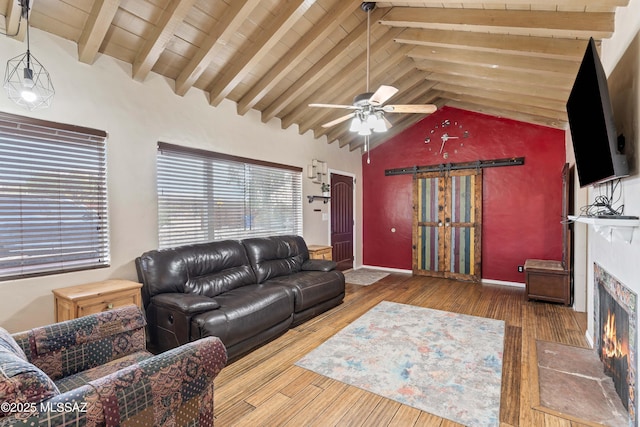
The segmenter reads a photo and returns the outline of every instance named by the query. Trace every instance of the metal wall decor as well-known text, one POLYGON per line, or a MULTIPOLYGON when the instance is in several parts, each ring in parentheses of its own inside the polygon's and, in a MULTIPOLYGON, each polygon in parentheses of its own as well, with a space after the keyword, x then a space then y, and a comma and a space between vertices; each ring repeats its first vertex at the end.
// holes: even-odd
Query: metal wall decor
POLYGON ((464 142, 462 140, 470 137, 469 131, 464 129, 462 125, 457 120, 452 123, 449 119, 445 119, 439 124, 434 127, 425 138, 424 142, 429 145, 428 150, 435 155, 441 155, 446 160, 449 156, 449 150, 453 149, 453 152, 457 153, 464 146, 464 142), (457 140, 457 141, 447 144, 449 140, 457 140))

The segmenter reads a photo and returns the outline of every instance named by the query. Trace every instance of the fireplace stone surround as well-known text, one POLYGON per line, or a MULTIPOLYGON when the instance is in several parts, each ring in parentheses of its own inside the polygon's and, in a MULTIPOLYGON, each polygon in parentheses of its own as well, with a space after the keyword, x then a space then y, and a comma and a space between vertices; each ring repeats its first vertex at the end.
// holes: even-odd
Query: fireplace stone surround
POLYGON ((638 414, 636 413, 638 388, 637 383, 637 294, 620 282, 597 263, 594 263, 594 335, 593 340, 594 346, 603 364, 604 372, 613 379, 616 391, 629 414, 629 426, 638 427, 638 414))

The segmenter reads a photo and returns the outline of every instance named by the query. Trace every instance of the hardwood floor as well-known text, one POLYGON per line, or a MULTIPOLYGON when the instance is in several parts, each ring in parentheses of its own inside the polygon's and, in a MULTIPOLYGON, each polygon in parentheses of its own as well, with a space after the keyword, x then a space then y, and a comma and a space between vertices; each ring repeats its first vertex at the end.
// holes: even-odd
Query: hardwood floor
POLYGON ((583 327, 586 323, 585 315, 560 305, 525 301, 524 289, 490 285, 484 285, 399 274, 392 274, 371 286, 347 285, 347 294, 343 304, 289 331, 282 336, 225 367, 215 381, 215 423, 220 426, 407 426, 460 426, 453 422, 325 377, 295 366, 296 361, 381 301, 385 300, 472 315, 504 320, 506 324, 500 421, 502 426, 517 426, 578 427, 582 424, 531 409, 532 395, 529 388, 538 381, 530 374, 531 348, 537 338, 587 348, 583 327))

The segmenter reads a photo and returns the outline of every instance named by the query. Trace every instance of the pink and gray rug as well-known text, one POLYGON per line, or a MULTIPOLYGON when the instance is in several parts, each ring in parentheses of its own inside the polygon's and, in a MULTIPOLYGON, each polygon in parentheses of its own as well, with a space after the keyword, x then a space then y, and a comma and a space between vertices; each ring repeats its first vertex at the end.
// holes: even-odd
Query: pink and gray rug
POLYGON ((498 426, 505 324, 501 321, 383 301, 327 341, 298 361, 296 365, 345 383, 467 426, 498 426))

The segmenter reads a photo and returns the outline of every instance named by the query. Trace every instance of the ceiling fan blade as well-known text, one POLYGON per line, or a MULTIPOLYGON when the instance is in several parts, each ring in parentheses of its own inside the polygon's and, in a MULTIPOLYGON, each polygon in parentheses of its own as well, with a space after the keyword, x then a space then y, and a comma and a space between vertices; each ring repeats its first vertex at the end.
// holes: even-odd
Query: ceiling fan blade
POLYGON ((385 113, 412 113, 431 114, 437 110, 437 106, 432 104, 427 104, 423 105, 387 105, 381 108, 385 113))
POLYGON ((392 86, 381 85, 371 97, 368 102, 373 105, 380 105, 384 103, 394 95, 398 92, 398 89, 392 86))
POLYGON ((351 105, 328 104, 326 104, 312 103, 314 104, 309 104, 309 107, 330 108, 355 109, 358 109, 358 107, 351 105))
POLYGON ((331 127, 343 122, 354 117, 356 113, 350 113, 348 114, 343 116, 332 121, 326 123, 322 125, 321 126, 325 128, 331 127))

